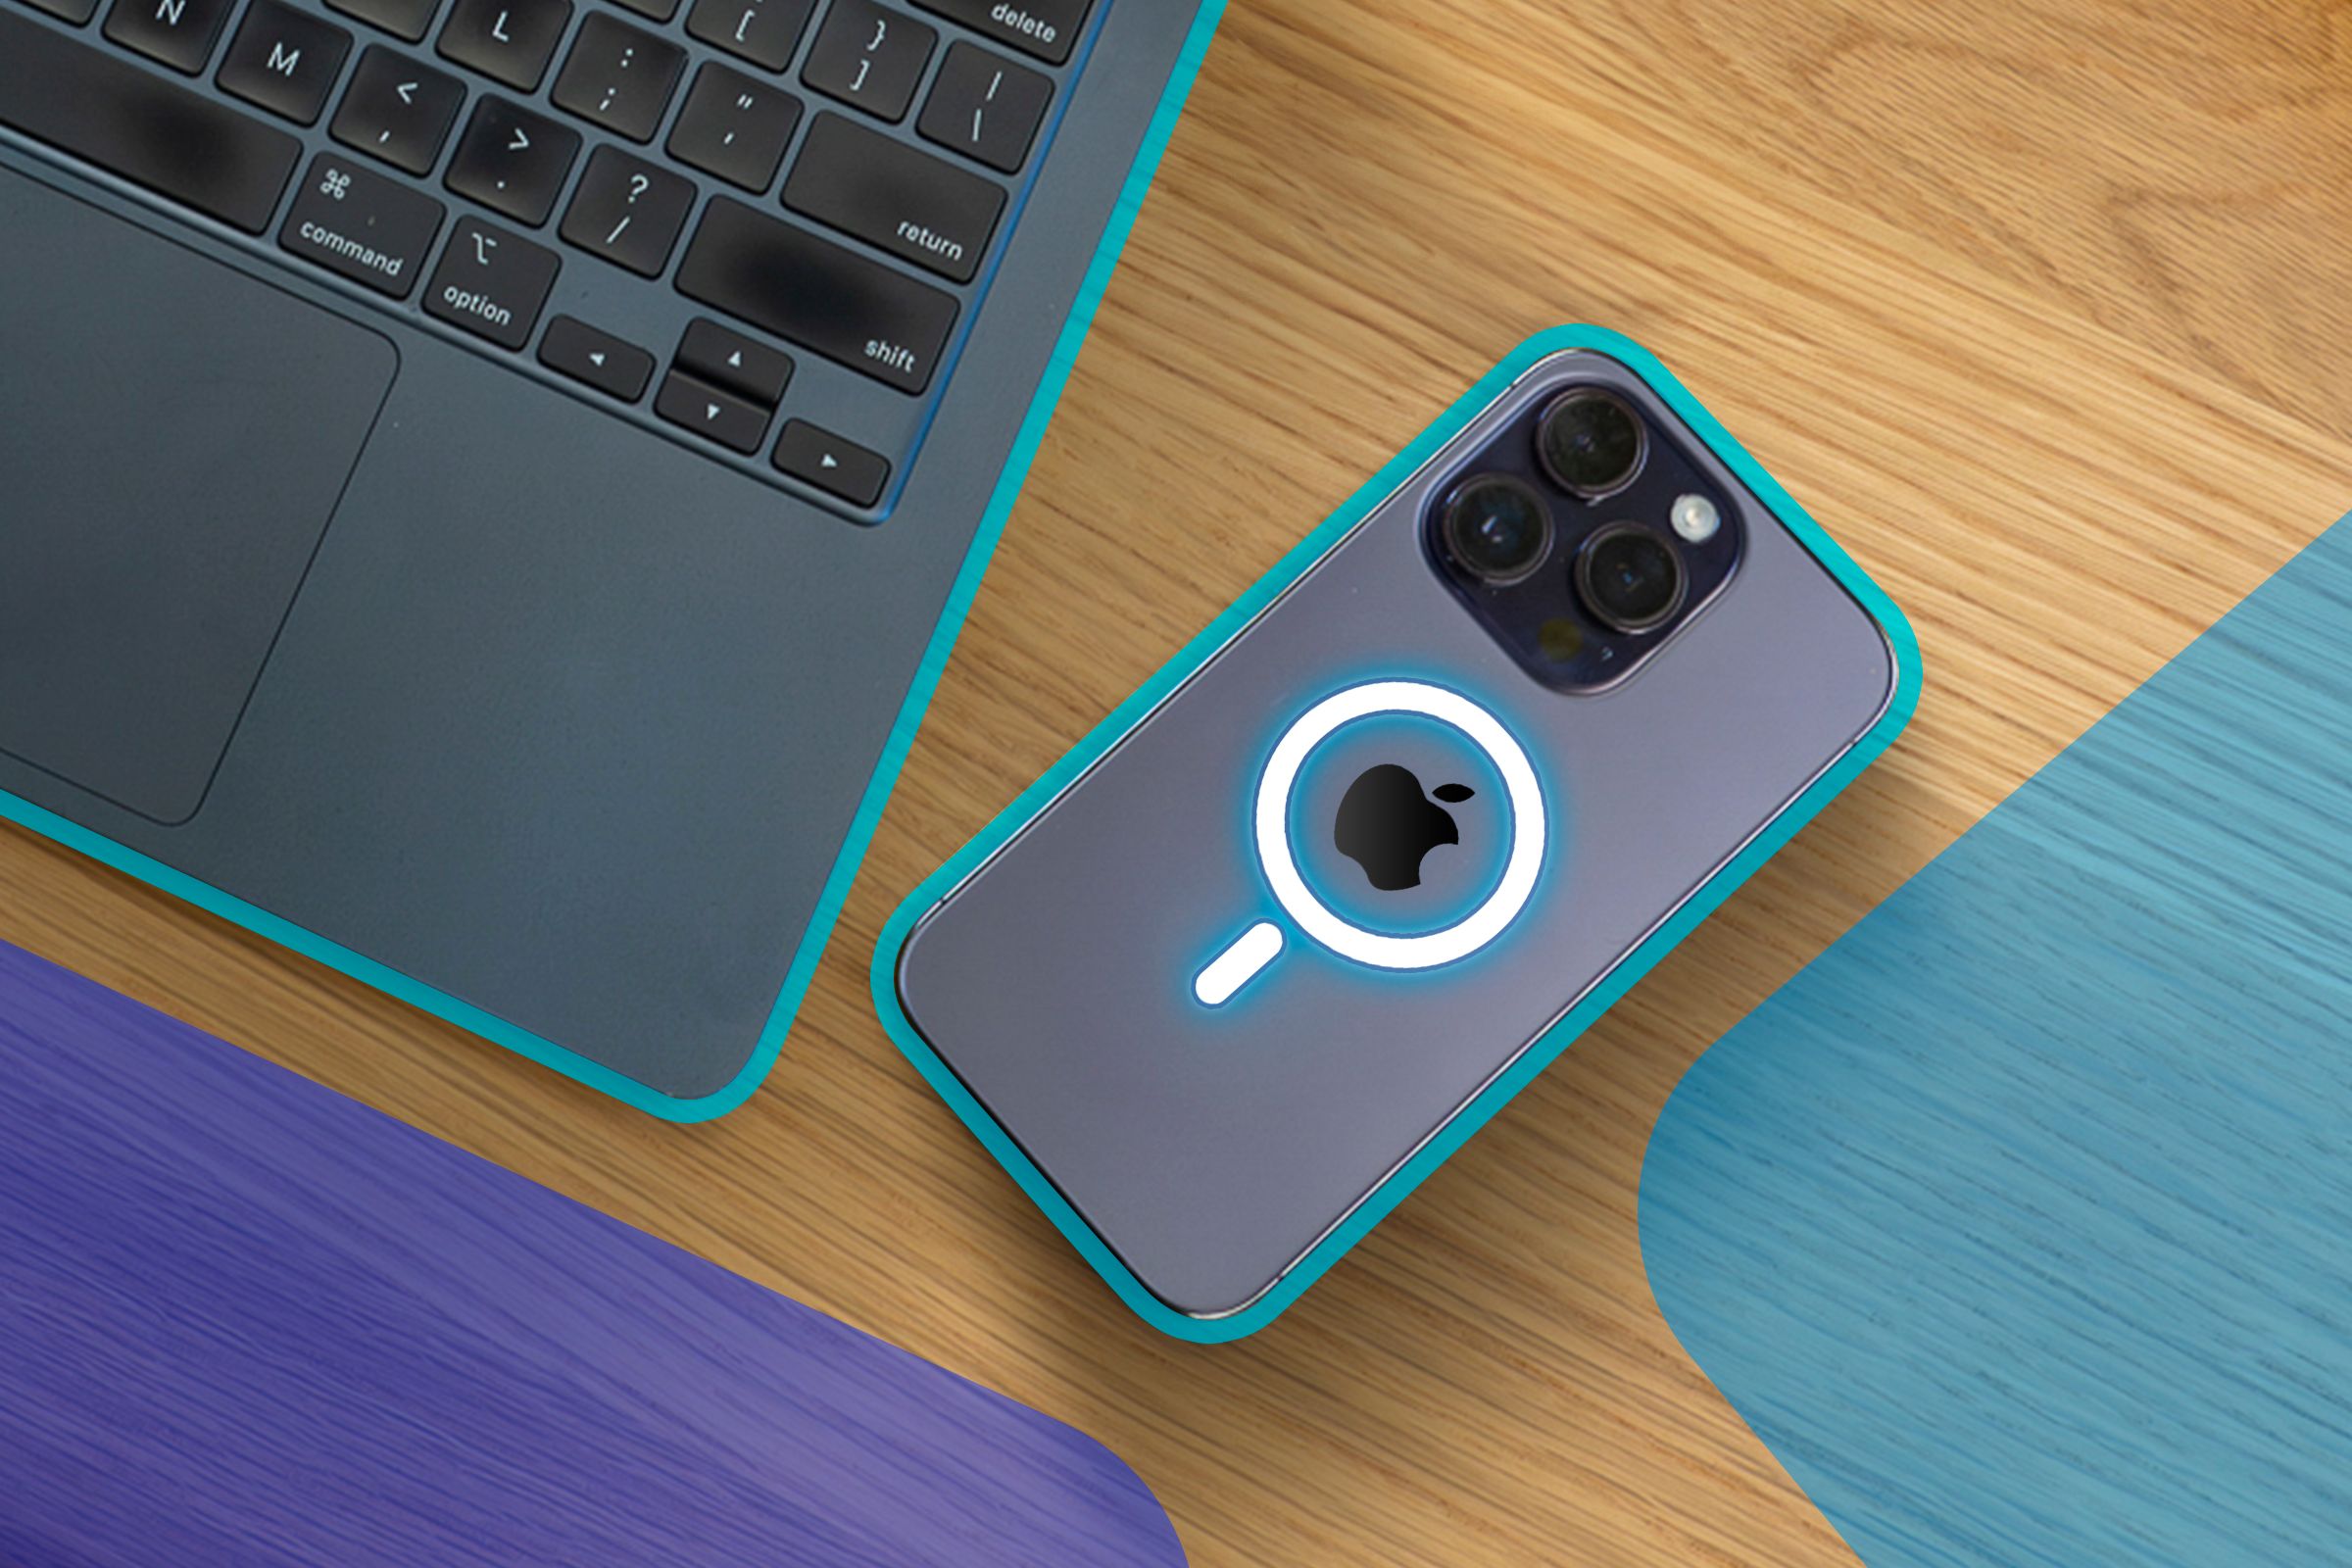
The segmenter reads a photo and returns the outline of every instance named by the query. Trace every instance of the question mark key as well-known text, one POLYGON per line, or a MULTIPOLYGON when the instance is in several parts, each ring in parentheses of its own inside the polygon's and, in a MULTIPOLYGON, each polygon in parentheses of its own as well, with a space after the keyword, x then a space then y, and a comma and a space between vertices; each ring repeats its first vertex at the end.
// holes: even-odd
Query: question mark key
POLYGON ((692 208, 695 188, 685 178, 608 145, 592 155, 560 229, 564 239, 583 250, 647 277, 659 276, 666 265, 692 208))

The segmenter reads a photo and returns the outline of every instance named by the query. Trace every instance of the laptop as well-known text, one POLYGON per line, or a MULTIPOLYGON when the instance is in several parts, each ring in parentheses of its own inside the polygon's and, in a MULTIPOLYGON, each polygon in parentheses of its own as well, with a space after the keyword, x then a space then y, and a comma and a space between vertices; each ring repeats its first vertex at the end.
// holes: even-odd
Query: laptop
POLYGON ((0 0, 0 812, 661 1116, 699 1120, 740 1103, 770 1063, 1213 21, 1207 0, 0 0))

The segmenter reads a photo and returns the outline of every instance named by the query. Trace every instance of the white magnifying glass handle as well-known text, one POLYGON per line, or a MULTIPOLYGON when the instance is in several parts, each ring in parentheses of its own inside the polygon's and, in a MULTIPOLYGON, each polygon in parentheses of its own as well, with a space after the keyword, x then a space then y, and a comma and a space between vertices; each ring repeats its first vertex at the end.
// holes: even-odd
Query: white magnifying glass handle
POLYGON ((1212 1007, 1224 1004, 1280 954, 1285 943, 1281 929, 1272 922, 1261 920, 1249 927, 1200 970, 1194 982, 1195 996, 1203 1004, 1212 1007))

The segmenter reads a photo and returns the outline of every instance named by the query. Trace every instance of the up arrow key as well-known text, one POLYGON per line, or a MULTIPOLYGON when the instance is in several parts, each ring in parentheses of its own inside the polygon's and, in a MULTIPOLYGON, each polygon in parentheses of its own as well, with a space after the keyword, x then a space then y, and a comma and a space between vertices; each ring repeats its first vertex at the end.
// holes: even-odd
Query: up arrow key
POLYGON ((608 361, 608 355, 605 351, 597 350, 588 353, 587 358, 591 365, 599 368, 605 368, 608 361))

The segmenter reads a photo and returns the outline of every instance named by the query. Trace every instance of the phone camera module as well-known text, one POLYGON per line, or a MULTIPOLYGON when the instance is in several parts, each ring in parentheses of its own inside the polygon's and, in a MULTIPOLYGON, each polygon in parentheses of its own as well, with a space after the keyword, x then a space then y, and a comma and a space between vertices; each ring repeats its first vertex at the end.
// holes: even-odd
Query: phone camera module
POLYGON ((1649 631, 1670 619, 1680 608, 1688 588, 1680 553, 1654 530, 1630 521, 1605 525, 1588 538, 1578 554, 1574 569, 1575 586, 1587 608, 1604 624, 1623 633, 1649 631))
POLYGON ((1523 580, 1543 562, 1551 545, 1551 521, 1546 505, 1531 486, 1501 474, 1490 474, 1472 478, 1457 490, 1444 516, 1444 537, 1448 552, 1462 568, 1488 585, 1500 586, 1523 580))
POLYGON ((1579 387, 1561 394, 1544 413, 1537 432, 1538 456, 1546 473, 1562 487, 1587 500, 1599 499, 1623 489, 1640 473, 1647 455, 1648 438, 1642 419, 1620 397, 1597 387, 1579 387))

